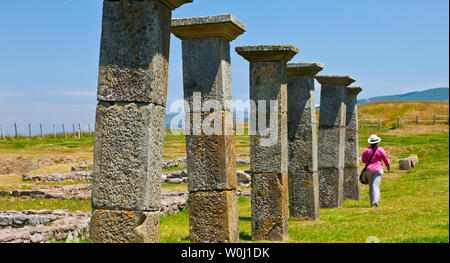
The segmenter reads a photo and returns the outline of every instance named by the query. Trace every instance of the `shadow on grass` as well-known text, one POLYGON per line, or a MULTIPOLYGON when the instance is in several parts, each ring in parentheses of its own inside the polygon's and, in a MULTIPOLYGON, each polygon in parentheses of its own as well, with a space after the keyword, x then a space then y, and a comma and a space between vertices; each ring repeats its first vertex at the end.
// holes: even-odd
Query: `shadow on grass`
POLYGON ((240 239, 246 241, 252 241, 251 235, 248 234, 244 232, 240 232, 240 239))

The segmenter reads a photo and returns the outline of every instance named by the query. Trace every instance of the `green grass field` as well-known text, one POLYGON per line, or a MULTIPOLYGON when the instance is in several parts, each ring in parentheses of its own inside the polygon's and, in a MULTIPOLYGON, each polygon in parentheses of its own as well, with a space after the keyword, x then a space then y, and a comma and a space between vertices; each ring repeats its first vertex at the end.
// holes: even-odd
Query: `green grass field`
MULTIPOLYGON (((321 220, 316 222, 302 221, 289 221, 289 242, 314 243, 346 242, 355 243, 365 242, 368 237, 374 236, 385 243, 449 242, 449 138, 448 125, 438 125, 436 126, 419 126, 406 129, 379 129, 365 128, 360 131, 360 150, 366 147, 368 137, 372 134, 378 134, 383 140, 380 145, 386 149, 393 164, 393 171, 384 175, 382 185, 382 199, 380 208, 369 208, 368 186, 362 186, 362 202, 345 201, 342 209, 321 209, 321 220), (418 155, 420 162, 417 168, 406 172, 398 170, 398 160, 413 154, 418 155)), ((0 157, 12 155, 29 157, 50 155, 79 156, 77 160, 92 157, 93 138, 80 139, 63 139, 27 140, 0 142, 0 157)), ((91 201, 63 200, 50 200, 23 198, 0 197, 0 210, 57 209, 67 209, 71 211, 91 211, 91 201)), ((165 243, 189 242, 189 229, 188 210, 178 214, 161 217, 160 241, 165 243)), ((241 197, 239 201, 239 206, 241 242, 251 242, 251 202, 249 198, 241 197)), ((168 159, 185 156, 185 136, 166 135, 164 150, 164 156, 168 159)), ((0 189, 28 188, 34 185, 20 183, 20 176, 0 176, 0 189)), ((236 136, 236 150, 238 158, 249 158, 249 136, 236 136)), ((163 191, 175 191, 186 190, 186 185, 163 184, 163 191)), ((68 167, 55 162, 54 167, 40 168, 33 172, 64 169, 68 167)), ((241 170, 249 167, 240 167, 241 170)))
MULTIPOLYGON (((368 237, 375 236, 383 243, 449 242, 449 148, 449 132, 434 132, 425 134, 401 135, 391 135, 388 131, 379 133, 383 140, 382 146, 387 144, 392 151, 391 156, 393 161, 416 153, 420 159, 420 164, 417 168, 407 172, 398 171, 398 164, 393 162, 393 172, 384 176, 382 186, 382 202, 380 208, 369 208, 368 186, 362 186, 362 202, 345 201, 343 209, 321 209, 321 220, 316 222, 300 221, 289 221, 289 228, 290 242, 320 243, 329 242, 337 243, 344 242, 356 243, 365 242, 368 237)), ((161 218, 161 242, 189 242, 188 211, 182 213, 161 218)), ((251 200, 247 198, 240 198, 239 203, 241 242, 251 242, 251 200)), ((364 129, 361 132, 360 147, 366 147, 366 139, 377 130, 364 129)))

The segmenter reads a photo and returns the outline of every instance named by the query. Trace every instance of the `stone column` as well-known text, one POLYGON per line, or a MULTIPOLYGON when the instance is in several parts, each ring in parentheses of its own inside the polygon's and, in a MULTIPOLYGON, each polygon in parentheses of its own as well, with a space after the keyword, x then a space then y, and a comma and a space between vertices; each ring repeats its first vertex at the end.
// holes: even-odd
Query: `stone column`
POLYGON ((355 81, 353 78, 346 76, 317 76, 316 78, 322 86, 321 94, 319 127, 318 150, 319 186, 319 197, 321 208, 337 208, 342 207, 343 203, 344 164, 345 149, 346 105, 345 107, 346 90, 349 85, 355 81))
POLYGON ((154 0, 140 1, 136 0, 120 1, 105 0, 103 6, 103 21, 101 42, 98 93, 98 103, 96 117, 96 135, 94 149, 94 173, 92 195, 92 203, 93 211, 90 224, 90 240, 95 243, 150 243, 159 241, 159 221, 163 143, 164 139, 166 95, 167 89, 171 14, 172 10, 193 0, 154 0))
POLYGON ((235 147, 235 140, 233 126, 233 116, 231 104, 232 94, 230 58, 230 42, 245 32, 246 26, 230 14, 217 16, 177 19, 172 20, 172 33, 182 40, 183 60, 184 94, 186 105, 186 136, 189 202, 190 239, 194 243, 239 243, 239 219, 237 201, 237 181, 235 147), (215 129, 209 130, 210 125, 214 125, 215 129))
POLYGON ((282 241, 288 239, 288 173, 287 112, 287 62, 293 58, 298 52, 298 48, 287 45, 272 45, 266 46, 237 47, 235 51, 250 62, 250 98, 253 104, 251 108, 251 144, 250 148, 252 180, 252 240, 258 240, 282 241), (266 130, 267 125, 271 127, 266 130), (255 128, 258 123, 258 129, 255 128))
POLYGON ((359 155, 358 122, 357 99, 358 94, 363 90, 359 87, 352 87, 346 89, 346 98, 345 102, 346 106, 346 124, 345 147, 345 157, 344 180, 344 199, 348 199, 360 201, 361 199, 359 176, 359 155))
POLYGON ((287 71, 288 81, 288 130, 289 152, 289 204, 290 218, 300 220, 319 220, 319 196, 317 152, 317 130, 316 111, 315 88, 315 81, 314 76, 323 69, 323 64, 317 63, 293 63, 288 65, 287 71))

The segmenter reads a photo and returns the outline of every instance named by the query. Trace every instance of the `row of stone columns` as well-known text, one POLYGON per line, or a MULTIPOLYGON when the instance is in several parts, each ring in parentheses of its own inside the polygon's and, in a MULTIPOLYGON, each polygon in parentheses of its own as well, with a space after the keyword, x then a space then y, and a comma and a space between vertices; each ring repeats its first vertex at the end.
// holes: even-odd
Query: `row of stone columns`
MULTIPOLYGON (((171 20, 171 10, 193 0, 174 0, 122 1, 104 0, 97 113, 92 203, 93 213, 90 226, 91 240, 95 242, 158 242, 162 160, 169 57, 170 31, 182 40, 184 90, 186 117, 186 142, 188 175, 190 240, 197 243, 225 243, 239 242, 239 217, 238 213, 235 144, 232 105, 230 42, 246 31, 245 25, 231 15, 178 19, 171 20), (210 132, 211 123, 221 129, 210 132)), ((252 204, 252 239, 282 241, 288 239, 288 218, 319 220, 319 207, 340 207, 344 197, 358 199, 359 191, 357 160, 357 133, 356 96, 360 89, 346 89, 354 81, 351 77, 321 76, 315 77, 322 85, 320 126, 318 137, 316 124, 314 76, 324 68, 320 63, 287 64, 298 52, 298 48, 287 45, 237 47, 235 51, 250 62, 250 99, 256 103, 251 111, 251 122, 260 129, 252 128, 251 140, 252 204)))

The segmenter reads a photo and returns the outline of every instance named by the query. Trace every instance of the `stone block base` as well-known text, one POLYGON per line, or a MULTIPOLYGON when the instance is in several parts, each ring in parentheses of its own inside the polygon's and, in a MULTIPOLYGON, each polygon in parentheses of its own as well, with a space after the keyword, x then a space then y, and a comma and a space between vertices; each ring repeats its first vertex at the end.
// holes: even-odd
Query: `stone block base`
POLYGON ((190 233, 190 238, 192 243, 239 243, 239 219, 237 201, 237 195, 235 191, 208 191, 206 192, 197 192, 189 194, 189 211, 190 233))
POLYGON ((343 190, 344 168, 319 168, 319 191, 320 195, 319 199, 321 208, 341 208, 343 205, 343 190))
POLYGON ((344 185, 343 189, 344 193, 344 199, 348 199, 352 200, 361 201, 361 195, 359 177, 360 175, 358 166, 354 168, 350 167, 344 169, 344 185))
POLYGON ((288 189, 288 177, 287 173, 263 173, 259 174, 253 174, 252 179, 252 228, 252 240, 284 241, 288 239, 288 222, 289 212, 288 189))
POLYGON ((290 219, 295 220, 320 220, 319 211, 319 194, 318 177, 317 173, 289 173, 289 205, 290 219))
POLYGON ((159 212, 147 212, 125 211, 97 210, 92 213, 89 227, 91 242, 94 243, 155 243, 159 242, 159 212))

